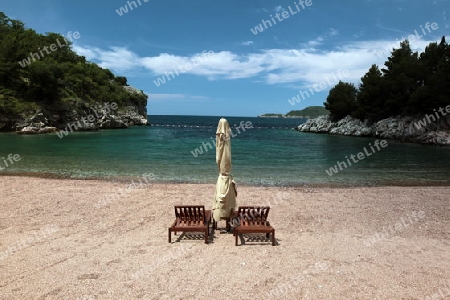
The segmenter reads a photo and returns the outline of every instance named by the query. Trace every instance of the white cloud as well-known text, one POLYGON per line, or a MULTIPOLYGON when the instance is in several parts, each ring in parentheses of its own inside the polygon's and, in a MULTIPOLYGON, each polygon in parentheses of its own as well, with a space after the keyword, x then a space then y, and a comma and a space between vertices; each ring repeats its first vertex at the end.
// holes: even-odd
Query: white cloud
POLYGON ((183 57, 165 53, 163 53, 158 56, 152 57, 145 57, 140 59, 142 66, 148 69, 151 69, 155 74, 160 75, 166 72, 171 71, 175 68, 180 67, 178 66, 183 66, 190 61, 189 57, 183 57))
POLYGON ((244 41, 246 42, 242 42, 241 45, 249 46, 250 45, 254 44, 254 42, 252 41, 244 41))
MULTIPOLYGON (((223 51, 215 53, 206 51, 187 56, 180 56, 167 53, 162 53, 157 56, 141 57, 127 49, 119 47, 113 47, 108 50, 78 46, 74 47, 75 51, 89 59, 99 62, 101 66, 107 67, 117 71, 132 70, 151 71, 155 77, 164 76, 165 72, 174 72, 174 68, 178 68, 191 64, 192 69, 186 70, 179 75, 188 74, 206 77, 209 80, 225 80, 248 79, 265 82, 269 84, 280 84, 289 85, 296 84, 307 85, 322 82, 325 77, 335 73, 339 70, 347 70, 350 75, 348 81, 357 83, 373 63, 382 66, 393 48, 399 46, 399 41, 390 40, 353 42, 331 49, 321 49, 311 48, 311 46, 319 46, 324 38, 318 38, 307 45, 296 49, 271 49, 243 54, 239 54, 228 51, 223 51)), ((422 52, 430 41, 417 40, 410 42, 412 50, 422 52)), ((158 94, 157 98, 161 99, 166 94, 158 94)), ((180 99, 176 94, 169 97, 180 99)))
POLYGON ((365 35, 365 32, 361 30, 362 31, 356 32, 358 33, 353 34, 353 37, 357 39, 365 35))
POLYGON ((339 31, 333 28, 330 28, 329 31, 324 34, 318 36, 318 37, 303 44, 306 47, 315 48, 323 44, 325 40, 330 39, 333 37, 338 35, 339 33, 339 31))
POLYGON ((322 44, 324 40, 322 37, 319 37, 314 40, 308 41, 307 44, 309 47, 313 47, 314 48, 318 46, 322 45, 322 44))
POLYGON ((394 28, 388 27, 381 25, 380 21, 378 19, 376 26, 377 28, 389 31, 398 33, 403 34, 405 34, 405 31, 394 28))
POLYGON ((328 35, 331 36, 335 36, 339 34, 339 31, 333 28, 330 28, 329 31, 328 35))
POLYGON ((183 94, 154 94, 148 93, 149 98, 149 102, 165 102, 169 101, 186 100, 209 100, 210 98, 208 97, 183 94))
POLYGON ((153 94, 149 93, 148 96, 152 98, 150 99, 185 99, 186 97, 186 95, 182 94, 153 94))
POLYGON ((99 50, 98 48, 93 48, 91 49, 87 47, 82 47, 74 44, 72 47, 74 51, 80 55, 85 57, 88 60, 94 60, 98 58, 97 53, 99 50))
POLYGON ((113 69, 119 71, 123 71, 131 69, 139 66, 139 56, 123 47, 111 47, 110 50, 102 50, 98 48, 92 48, 73 45, 74 51, 83 56, 88 60, 98 61, 101 67, 106 68, 113 69))
POLYGON ((206 77, 211 80, 223 78, 228 79, 232 79, 249 78, 255 76, 264 71, 263 62, 264 58, 260 55, 240 55, 232 53, 228 51, 221 51, 209 57, 202 63, 198 66, 192 69, 190 73, 194 74, 207 76, 206 77))
POLYGON ((275 12, 281 12, 285 9, 281 6, 276 6, 275 8, 275 12))

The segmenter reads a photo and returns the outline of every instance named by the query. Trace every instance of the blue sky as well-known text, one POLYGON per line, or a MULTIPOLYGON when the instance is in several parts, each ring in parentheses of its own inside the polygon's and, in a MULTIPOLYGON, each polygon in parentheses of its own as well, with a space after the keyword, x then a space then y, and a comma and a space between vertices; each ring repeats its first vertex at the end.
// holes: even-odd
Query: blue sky
POLYGON ((438 41, 450 31, 450 23, 446 15, 450 10, 450 0, 344 0, 340 1, 298 0, 230 0, 226 1, 196 0, 134 0, 136 6, 131 1, 117 0, 81 0, 73 1, 39 0, 0 0, 0 10, 13 19, 19 19, 39 33, 56 32, 66 36, 69 32, 79 31, 81 38, 74 40, 73 49, 78 53, 121 76, 127 76, 129 84, 149 94, 148 114, 235 116, 255 116, 267 112, 283 113, 313 105, 322 105, 337 78, 357 84, 373 62, 382 67, 390 51, 403 38, 414 35, 411 45, 414 51, 422 51, 430 41, 438 41), (255 27, 260 25, 263 30, 254 35, 255 27), (129 12, 116 12, 122 7, 129 12), (291 99, 298 96, 299 103, 291 99), (165 79, 163 84, 158 78, 165 79))

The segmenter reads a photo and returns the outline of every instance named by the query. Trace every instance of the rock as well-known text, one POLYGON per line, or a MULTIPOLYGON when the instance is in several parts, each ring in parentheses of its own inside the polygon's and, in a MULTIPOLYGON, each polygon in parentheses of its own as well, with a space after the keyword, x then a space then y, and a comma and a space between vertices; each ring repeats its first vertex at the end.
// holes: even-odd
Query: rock
POLYGON ((17 132, 20 134, 43 134, 56 132, 59 130, 55 127, 40 126, 42 125, 40 124, 37 125, 39 126, 28 126, 23 128, 19 131, 17 132))
MULTIPOLYGON (((59 110, 48 111, 40 109, 35 111, 28 112, 28 115, 22 116, 17 120, 8 124, 7 122, 0 122, 0 130, 4 127, 8 130, 14 129, 18 134, 36 134, 52 132, 60 130, 89 131, 95 131, 101 129, 108 129, 125 128, 135 125, 141 126, 150 125, 147 119, 145 103, 130 103, 124 107, 116 110, 111 107, 111 103, 98 104, 94 105, 85 103, 76 98, 67 100, 67 109, 64 108, 59 110), (140 113, 145 111, 145 115, 140 113)), ((142 92, 127 86, 127 91, 131 93, 142 93, 142 92)))
POLYGON ((93 123, 80 121, 75 123, 78 127, 77 131, 98 131, 98 128, 97 123, 93 123), (80 126, 77 125, 82 125, 80 126))
POLYGON ((36 127, 31 126, 27 126, 23 128, 19 131, 17 132, 20 134, 38 134, 36 133, 40 130, 36 127))
POLYGON ((128 127, 123 120, 122 120, 114 115, 106 115, 108 116, 103 116, 99 123, 99 128, 105 129, 109 129, 126 128, 128 127))
POLYGON ((136 107, 132 106, 127 106, 124 112, 119 112, 120 116, 124 123, 128 124, 130 126, 135 125, 139 126, 143 126, 148 125, 148 121, 146 117, 139 114, 138 110, 140 110, 136 107))
POLYGON ((427 120, 423 116, 413 117, 393 117, 381 120, 370 126, 367 120, 363 122, 350 116, 347 116, 337 122, 332 122, 329 116, 321 116, 317 118, 308 120, 304 123, 298 126, 296 130, 303 132, 323 133, 354 136, 369 136, 387 139, 393 139, 410 142, 438 145, 450 145, 450 114, 446 117, 442 117, 436 122, 423 123, 427 120))
POLYGON ((133 95, 126 102, 122 101, 120 108, 113 106, 113 102, 96 103, 86 102, 77 97, 67 99, 49 109, 42 106, 30 111, 23 111, 18 114, 13 116, 0 114, 0 131, 15 131, 22 134, 32 134, 49 132, 53 132, 53 128, 60 130, 67 130, 68 126, 72 125, 73 130, 88 131, 98 130, 100 128, 126 128, 134 125, 143 126, 150 125, 147 119, 147 97, 142 91, 130 86, 122 87, 129 93, 133 95))
POLYGON ((373 133, 371 128, 366 126, 363 122, 357 119, 353 118, 349 116, 346 116, 345 118, 337 122, 336 127, 335 127, 328 132, 331 134, 349 135, 358 136, 369 136, 373 133))
POLYGON ((35 123, 40 123, 44 124, 48 123, 48 121, 44 114, 43 114, 41 110, 40 112, 31 117, 29 121, 35 123))
POLYGON ((303 124, 297 127, 298 132, 299 131, 307 132, 328 133, 332 126, 334 125, 329 118, 329 116, 320 116, 314 119, 309 119, 303 124))
POLYGON ((59 130, 55 127, 44 127, 46 128, 41 128, 39 132, 40 134, 43 133, 41 134, 46 133, 53 133, 58 131, 59 130))

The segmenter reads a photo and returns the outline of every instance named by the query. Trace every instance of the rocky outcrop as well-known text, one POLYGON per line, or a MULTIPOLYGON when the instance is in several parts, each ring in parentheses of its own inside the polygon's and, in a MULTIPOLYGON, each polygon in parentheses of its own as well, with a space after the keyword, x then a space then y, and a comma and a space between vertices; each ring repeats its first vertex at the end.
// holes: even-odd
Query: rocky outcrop
POLYGON ((399 140, 409 142, 450 146, 450 115, 440 117, 436 122, 429 122, 428 118, 401 117, 385 119, 370 125, 367 121, 363 122, 350 116, 336 122, 332 122, 329 116, 321 116, 314 119, 311 119, 297 127, 296 130, 303 132, 323 133, 352 136, 358 136, 375 137, 399 140))
MULTIPOLYGON (((0 127, 4 127, 6 131, 8 127, 20 134, 39 134, 56 132, 60 130, 93 131, 101 129, 111 129, 126 128, 130 126, 143 126, 148 125, 146 107, 146 101, 137 101, 120 107, 115 103, 89 104, 77 99, 70 99, 65 102, 64 107, 50 108, 39 108, 34 111, 24 112, 21 117, 11 120, 0 120, 0 127)), ((126 86, 125 88, 129 93, 142 94, 142 92, 132 87, 126 86)))
POLYGON ((44 125, 46 124, 42 123, 37 123, 35 124, 33 123, 29 125, 31 126, 27 126, 21 129, 23 130, 17 132, 20 134, 40 134, 53 133, 58 131, 59 130, 55 127, 49 127, 44 125))
POLYGON ((139 112, 140 108, 135 106, 128 106, 123 109, 123 110, 119 112, 116 118, 117 118, 121 121, 127 126, 125 127, 137 125, 138 126, 144 125, 148 125, 148 122, 146 112, 146 108, 144 109, 145 113, 144 115, 139 112))

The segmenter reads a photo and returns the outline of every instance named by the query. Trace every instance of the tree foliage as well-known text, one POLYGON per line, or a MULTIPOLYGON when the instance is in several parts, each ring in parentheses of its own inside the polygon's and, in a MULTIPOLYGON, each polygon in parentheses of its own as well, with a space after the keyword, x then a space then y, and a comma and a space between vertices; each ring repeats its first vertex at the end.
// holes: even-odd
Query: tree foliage
POLYGON ((64 107, 64 103, 69 99, 91 104, 100 104, 106 102, 116 102, 119 107, 132 103, 136 103, 141 107, 146 107, 147 97, 143 94, 130 93, 123 87, 127 85, 127 79, 123 77, 116 77, 109 69, 104 69, 93 63, 89 62, 82 56, 77 55, 71 48, 70 42, 64 47, 58 46, 67 44, 65 37, 57 33, 38 34, 34 30, 26 28, 22 22, 8 18, 4 13, 0 12, 0 116, 5 115, 18 114, 26 107, 32 108, 36 105, 43 108, 51 109, 57 107, 64 107), (43 51, 44 55, 39 55, 45 46, 49 47, 53 44, 58 45, 57 50, 50 53, 43 51), (30 59, 32 55, 38 53, 39 60, 37 55, 30 59), (31 62, 26 65, 23 60, 31 62))
POLYGON ((408 41, 407 40, 400 43, 400 48, 393 50, 391 55, 385 63, 386 68, 382 69, 384 80, 384 85, 386 93, 386 97, 384 105, 384 110, 389 112, 392 115, 398 115, 402 113, 409 99, 418 87, 418 64, 418 54, 412 52, 408 41))
POLYGON ((384 79, 382 74, 377 65, 374 64, 365 75, 361 78, 361 82, 357 96, 357 107, 353 114, 356 118, 374 120, 381 119, 388 116, 389 112, 383 108, 386 101, 386 89, 384 85, 384 79))
POLYGON ((341 91, 343 86, 341 82, 331 90, 325 105, 334 119, 339 119, 348 115, 352 115, 362 120, 366 119, 373 122, 389 117, 394 117, 400 115, 416 115, 428 113, 450 104, 450 48, 443 36, 440 43, 430 43, 421 55, 412 51, 407 40, 401 42, 398 49, 393 49, 390 56, 385 63, 385 68, 379 69, 376 65, 372 65, 368 71, 361 79, 361 83, 356 92, 356 102, 353 101, 353 93, 349 93, 346 99, 343 90, 337 94, 335 89, 339 86, 341 91))
POLYGON ((357 91, 356 87, 352 84, 339 81, 339 83, 331 89, 324 105, 326 109, 330 111, 330 116, 332 120, 338 120, 343 118, 348 115, 352 114, 352 112, 356 110, 356 99, 357 91))

